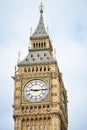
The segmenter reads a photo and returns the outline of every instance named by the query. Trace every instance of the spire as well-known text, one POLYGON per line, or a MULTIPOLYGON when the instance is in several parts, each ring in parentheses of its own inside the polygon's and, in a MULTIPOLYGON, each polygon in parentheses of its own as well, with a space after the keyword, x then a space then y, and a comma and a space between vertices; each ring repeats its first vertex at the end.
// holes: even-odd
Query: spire
POLYGON ((40 6, 39 5, 40 13, 40 17, 39 22, 36 29, 33 34, 32 34, 30 38, 33 39, 31 38, 36 38, 41 37, 41 38, 45 37, 49 37, 47 32, 46 31, 44 24, 43 15, 43 7, 44 9, 42 2, 40 6))

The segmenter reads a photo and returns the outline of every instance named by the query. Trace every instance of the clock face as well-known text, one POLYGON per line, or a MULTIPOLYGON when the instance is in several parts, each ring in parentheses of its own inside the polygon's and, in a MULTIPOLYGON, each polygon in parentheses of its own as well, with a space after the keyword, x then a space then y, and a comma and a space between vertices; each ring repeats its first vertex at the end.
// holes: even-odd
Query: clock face
POLYGON ((26 97, 29 101, 34 102, 40 101, 46 97, 48 93, 49 89, 48 91, 48 86, 47 85, 44 81, 37 79, 38 80, 34 79, 36 80, 32 80, 25 85, 23 89, 23 93, 24 97, 26 97))

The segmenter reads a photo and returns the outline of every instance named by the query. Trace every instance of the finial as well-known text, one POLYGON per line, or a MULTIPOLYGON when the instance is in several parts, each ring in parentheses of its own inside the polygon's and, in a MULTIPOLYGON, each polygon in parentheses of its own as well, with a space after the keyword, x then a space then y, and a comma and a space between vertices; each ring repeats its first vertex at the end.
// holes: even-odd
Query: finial
POLYGON ((15 66, 15 76, 16 74, 16 64, 15 66))
POLYGON ((41 15, 43 12, 44 7, 42 3, 42 1, 39 7, 41 15))
POLYGON ((32 34, 32 26, 30 29, 30 37, 32 34))
POLYGON ((18 64, 20 61, 20 51, 18 51, 18 64))
POLYGON ((54 47, 54 52, 53 53, 55 61, 56 59, 56 49, 54 47))
POLYGON ((47 25, 47 32, 49 32, 49 27, 47 25))

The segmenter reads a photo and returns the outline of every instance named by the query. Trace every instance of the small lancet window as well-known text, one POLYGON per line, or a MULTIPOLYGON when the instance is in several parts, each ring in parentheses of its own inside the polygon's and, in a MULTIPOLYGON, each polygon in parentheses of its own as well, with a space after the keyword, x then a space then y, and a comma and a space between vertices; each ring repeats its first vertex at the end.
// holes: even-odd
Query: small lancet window
POLYGON ((37 107, 38 106, 33 107, 36 109, 37 107))
POLYGON ((34 68, 32 68, 32 72, 34 72, 34 68))
POLYGON ((25 119, 22 119, 22 122, 25 122, 25 119))
POLYGON ((33 45, 33 48, 35 48, 35 42, 33 45))
POLYGON ((46 43, 44 41, 44 47, 46 47, 46 43))
POLYGON ((41 43, 41 47, 43 48, 43 43, 41 43))
POLYGON ((41 66, 40 71, 42 71, 42 67, 41 66))
POLYGON ((40 109, 41 109, 41 106, 37 107, 40 109))
POLYGON ((32 69, 28 68, 28 72, 31 72, 31 70, 32 69))
POLYGON ((50 106, 48 104, 47 108, 48 112, 50 110, 50 106))
POLYGON ((29 119, 28 117, 26 121, 27 121, 28 123, 29 119))
POLYGON ((24 68, 24 72, 27 72, 27 70, 28 69, 24 68))
POLYGON ((40 47, 40 42, 39 44, 39 49, 40 47))
POLYGON ((48 71, 50 71, 50 68, 48 66, 48 71))
POLYGON ((23 108, 22 106, 22 112, 26 111, 25 110, 24 106, 23 108))
POLYGON ((38 67, 36 67, 36 73, 38 71, 38 67))
POLYGON ((33 112, 33 107, 31 105, 30 110, 30 112, 33 112))
POLYGON ((46 67, 44 67, 44 71, 46 71, 46 67))
POLYGON ((28 107, 26 107, 26 110, 28 110, 28 107))
POLYGON ((38 48, 38 43, 36 43, 36 48, 38 48))

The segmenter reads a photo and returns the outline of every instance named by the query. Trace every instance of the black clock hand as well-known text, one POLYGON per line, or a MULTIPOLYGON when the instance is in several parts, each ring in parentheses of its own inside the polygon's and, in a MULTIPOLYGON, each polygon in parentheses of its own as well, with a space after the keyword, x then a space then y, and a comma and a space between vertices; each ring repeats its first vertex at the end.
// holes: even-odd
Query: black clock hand
POLYGON ((45 90, 49 90, 47 89, 30 89, 30 91, 40 91, 43 90, 41 91, 45 90))
POLYGON ((30 91, 41 91, 38 89, 30 89, 30 91))
POLYGON ((47 89, 40 89, 43 90, 49 90, 47 89))

